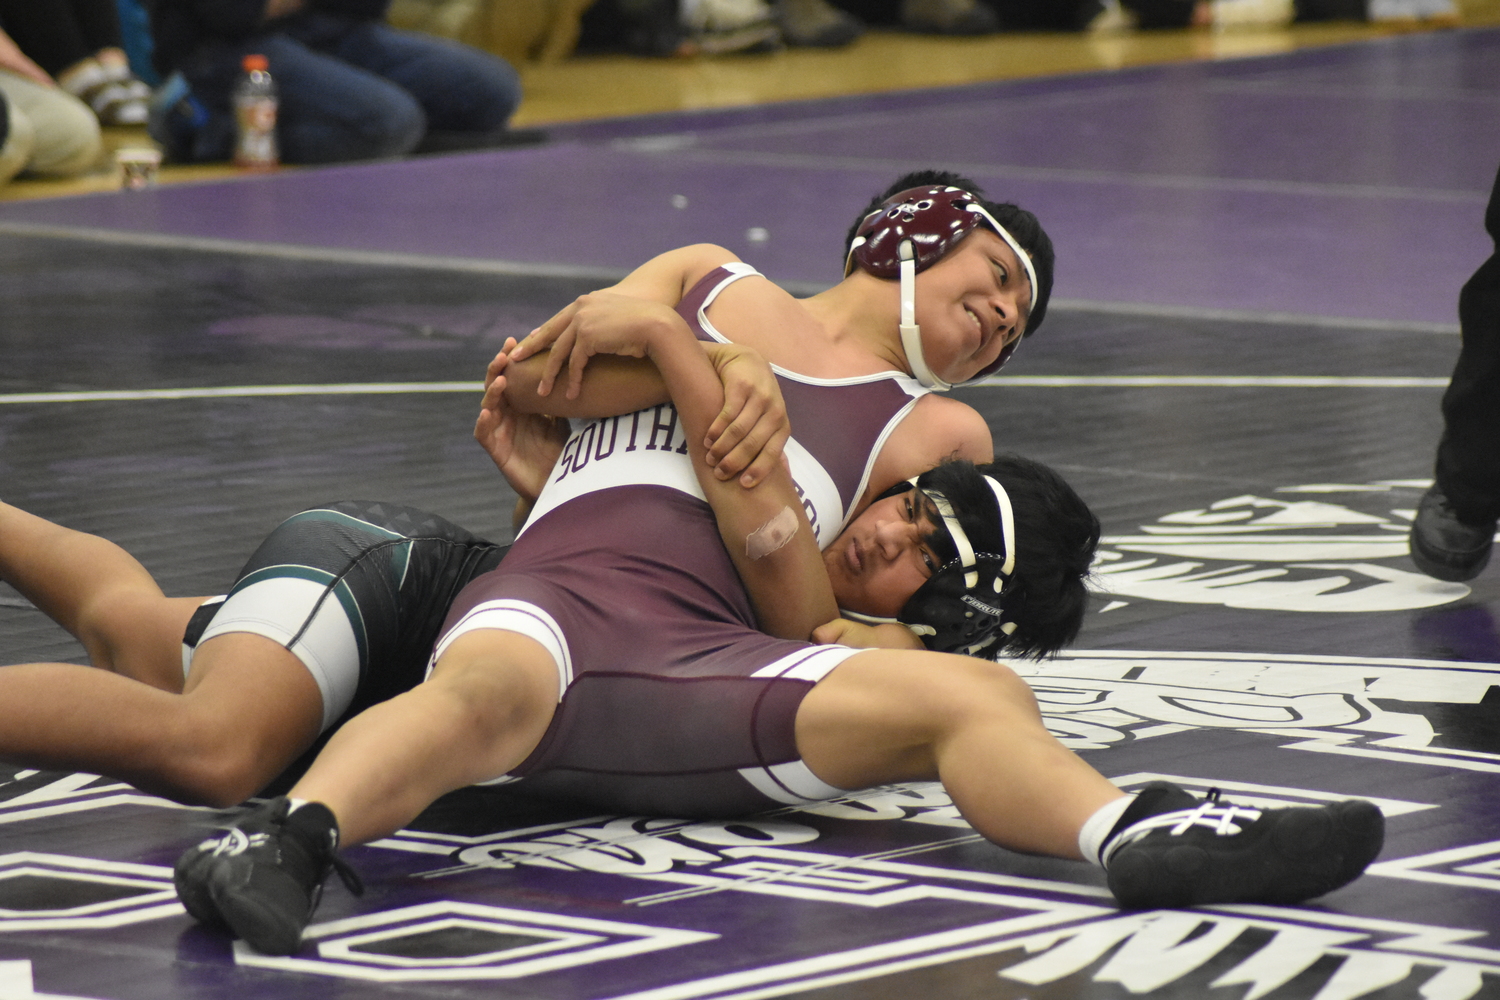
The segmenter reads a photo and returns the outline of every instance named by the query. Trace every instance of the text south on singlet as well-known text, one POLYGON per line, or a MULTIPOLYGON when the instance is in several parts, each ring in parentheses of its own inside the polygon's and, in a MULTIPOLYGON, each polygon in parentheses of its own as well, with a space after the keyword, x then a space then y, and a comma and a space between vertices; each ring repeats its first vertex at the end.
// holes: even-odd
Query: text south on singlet
MULTIPOLYGON (((573 435, 567 443, 554 470, 552 482, 559 485, 571 475, 580 473, 592 464, 609 462, 613 458, 636 452, 671 452, 686 457, 688 444, 675 405, 664 403, 651 408, 628 414, 595 420, 573 435)), ((802 506, 815 535, 819 526, 817 509, 794 478, 793 483, 802 502, 802 506)))

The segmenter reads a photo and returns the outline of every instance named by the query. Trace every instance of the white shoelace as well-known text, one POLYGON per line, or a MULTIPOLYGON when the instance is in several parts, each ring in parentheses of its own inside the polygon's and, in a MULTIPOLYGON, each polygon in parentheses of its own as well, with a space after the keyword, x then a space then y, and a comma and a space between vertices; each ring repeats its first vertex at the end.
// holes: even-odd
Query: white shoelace
POLYGON ((1121 848, 1140 839, 1153 830, 1166 829, 1171 836, 1181 836, 1194 828, 1207 828, 1217 836, 1232 836, 1243 832, 1245 826, 1259 819, 1263 812, 1259 809, 1231 804, 1222 804, 1213 798, 1194 808, 1153 815, 1136 822, 1116 836, 1106 853, 1106 863, 1121 848))

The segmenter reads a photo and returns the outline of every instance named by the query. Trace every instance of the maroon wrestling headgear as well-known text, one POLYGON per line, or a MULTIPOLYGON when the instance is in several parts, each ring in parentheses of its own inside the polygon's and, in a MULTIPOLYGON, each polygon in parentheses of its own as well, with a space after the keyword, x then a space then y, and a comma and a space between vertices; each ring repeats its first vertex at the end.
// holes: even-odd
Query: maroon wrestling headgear
MULTIPOLYGON (((995 220, 970 191, 947 185, 927 185, 907 189, 892 196, 862 220, 846 258, 846 277, 858 265, 876 277, 901 279, 901 330, 903 346, 918 382, 927 387, 945 391, 952 386, 934 374, 926 364, 914 315, 914 274, 935 264, 975 228, 985 223, 1011 247, 1025 269, 1034 301, 1039 286, 1030 256, 1006 229, 995 220)), ((994 373, 1007 362, 1020 338, 1004 348, 996 360, 972 377, 978 379, 994 373)))

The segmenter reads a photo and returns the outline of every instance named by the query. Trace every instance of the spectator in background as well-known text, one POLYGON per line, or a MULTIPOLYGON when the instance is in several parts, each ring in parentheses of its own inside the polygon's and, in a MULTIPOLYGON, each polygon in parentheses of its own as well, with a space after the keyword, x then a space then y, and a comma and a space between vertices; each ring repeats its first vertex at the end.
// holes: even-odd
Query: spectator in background
POLYGON ((62 90, 42 68, 25 55, 4 29, 5 22, 0 20, 0 184, 20 172, 54 176, 69 176, 84 172, 97 161, 101 148, 100 123, 91 110, 82 101, 62 90))
POLYGON ((510 132, 505 125, 521 99, 520 81, 512 66, 496 56, 445 39, 400 31, 383 23, 389 0, 155 0, 152 16, 156 67, 168 80, 153 112, 151 132, 174 160, 216 161, 230 158, 236 133, 230 95, 240 76, 245 54, 265 54, 279 94, 278 139, 283 162, 323 163, 399 156, 413 152, 482 148, 540 139, 538 132, 510 132))
POLYGON ((6 183, 25 165, 26 153, 22 148, 17 136, 11 131, 8 102, 3 91, 0 91, 0 184, 6 183))
MULTIPOLYGON (((993 4, 977 0, 831 0, 834 5, 863 24, 922 34, 969 36, 991 34, 1008 27, 997 14, 993 4)), ((1081 3, 1085 0, 1038 0, 1038 2, 1058 2, 1081 3)), ((1029 4, 1033 0, 1020 0, 1029 4)))
POLYGON ((90 106, 103 125, 141 125, 146 121, 150 88, 132 74, 122 42, 115 0, 0 0, 0 22, 15 44, 49 80, 90 106))
POLYGON ((127 55, 130 67, 135 76, 154 89, 162 83, 151 60, 153 44, 151 36, 149 16, 142 0, 115 0, 123 43, 123 48, 127 55))

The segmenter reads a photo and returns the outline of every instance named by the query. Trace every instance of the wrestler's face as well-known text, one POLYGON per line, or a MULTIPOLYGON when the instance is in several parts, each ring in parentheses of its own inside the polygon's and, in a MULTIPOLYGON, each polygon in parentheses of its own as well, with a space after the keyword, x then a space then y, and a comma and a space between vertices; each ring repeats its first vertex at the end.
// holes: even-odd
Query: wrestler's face
POLYGON ((924 357, 934 373, 954 384, 972 377, 996 360, 1005 347, 1023 335, 1033 299, 1027 273, 1015 253, 995 232, 980 226, 963 239, 955 249, 916 276, 916 318, 922 333, 924 357))
POLYGON ((933 546, 933 535, 940 535, 939 516, 931 501, 916 488, 871 504, 822 554, 840 608, 873 616, 894 617, 912 595, 941 566, 941 558, 933 546))

